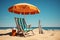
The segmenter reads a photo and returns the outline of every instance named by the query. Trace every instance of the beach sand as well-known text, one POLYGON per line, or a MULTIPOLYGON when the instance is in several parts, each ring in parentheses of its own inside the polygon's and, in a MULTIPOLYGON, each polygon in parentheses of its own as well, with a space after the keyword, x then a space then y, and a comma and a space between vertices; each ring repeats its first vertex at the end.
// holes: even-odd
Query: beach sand
POLYGON ((13 31, 10 29, 4 30, 0 30, 0 40, 60 40, 60 30, 43 30, 43 34, 39 34, 39 32, 38 28, 33 30, 34 34, 33 36, 32 33, 33 32, 28 32, 31 34, 28 34, 32 36, 23 37, 19 36, 10 36, 9 33, 13 31))

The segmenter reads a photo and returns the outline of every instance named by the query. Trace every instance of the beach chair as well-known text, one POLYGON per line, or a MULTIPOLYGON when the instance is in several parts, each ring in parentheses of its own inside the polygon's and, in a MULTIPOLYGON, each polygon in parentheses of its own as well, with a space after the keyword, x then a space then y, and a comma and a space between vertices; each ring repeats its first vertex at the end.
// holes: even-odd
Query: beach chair
POLYGON ((27 35, 29 31, 32 31, 33 35, 34 35, 33 29, 31 28, 27 28, 31 25, 27 26, 26 22, 24 18, 16 18, 15 16, 15 20, 18 31, 17 32, 18 34, 21 33, 24 35, 25 38, 26 33, 27 35))

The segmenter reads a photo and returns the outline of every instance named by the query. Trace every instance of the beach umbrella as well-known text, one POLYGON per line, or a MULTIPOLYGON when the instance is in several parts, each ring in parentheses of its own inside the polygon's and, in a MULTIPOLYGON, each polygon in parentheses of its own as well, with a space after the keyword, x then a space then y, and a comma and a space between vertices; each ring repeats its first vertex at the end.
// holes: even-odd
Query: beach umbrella
POLYGON ((30 13, 30 15, 39 14, 40 12, 40 10, 35 6, 31 4, 25 3, 20 3, 16 4, 8 8, 8 11, 13 13, 16 14, 20 14, 24 15, 24 19, 25 19, 25 15, 29 15, 30 13))
POLYGON ((11 12, 15 13, 16 14, 28 15, 29 14, 33 15, 34 14, 39 14, 40 10, 35 6, 31 4, 25 3, 20 3, 16 4, 8 8, 8 11, 11 12))

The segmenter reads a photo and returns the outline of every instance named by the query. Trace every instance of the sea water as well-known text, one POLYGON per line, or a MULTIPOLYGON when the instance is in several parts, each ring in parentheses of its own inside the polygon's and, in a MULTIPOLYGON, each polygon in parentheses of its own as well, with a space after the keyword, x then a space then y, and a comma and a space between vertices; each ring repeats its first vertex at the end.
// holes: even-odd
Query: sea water
MULTIPOLYGON (((47 30, 60 30, 60 27, 42 27, 42 29, 47 30)), ((14 27, 0 27, 0 30, 7 29, 13 29, 14 27)), ((33 29, 39 28, 37 27, 30 27, 33 29)), ((17 27, 15 27, 15 28, 16 28, 17 27)))

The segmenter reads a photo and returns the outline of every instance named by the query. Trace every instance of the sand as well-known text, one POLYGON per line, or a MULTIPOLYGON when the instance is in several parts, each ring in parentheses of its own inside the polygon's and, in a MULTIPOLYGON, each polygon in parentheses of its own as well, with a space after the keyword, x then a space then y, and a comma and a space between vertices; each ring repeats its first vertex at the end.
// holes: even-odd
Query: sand
POLYGON ((11 36, 8 34, 6 34, 12 32, 12 30, 10 29, 4 30, 0 30, 0 40, 60 40, 60 30, 43 30, 43 34, 39 34, 39 32, 38 28, 33 30, 34 34, 33 36, 32 33, 33 32, 28 32, 31 34, 28 34, 32 36, 27 36, 25 37, 21 36, 23 37, 19 36, 11 36))

